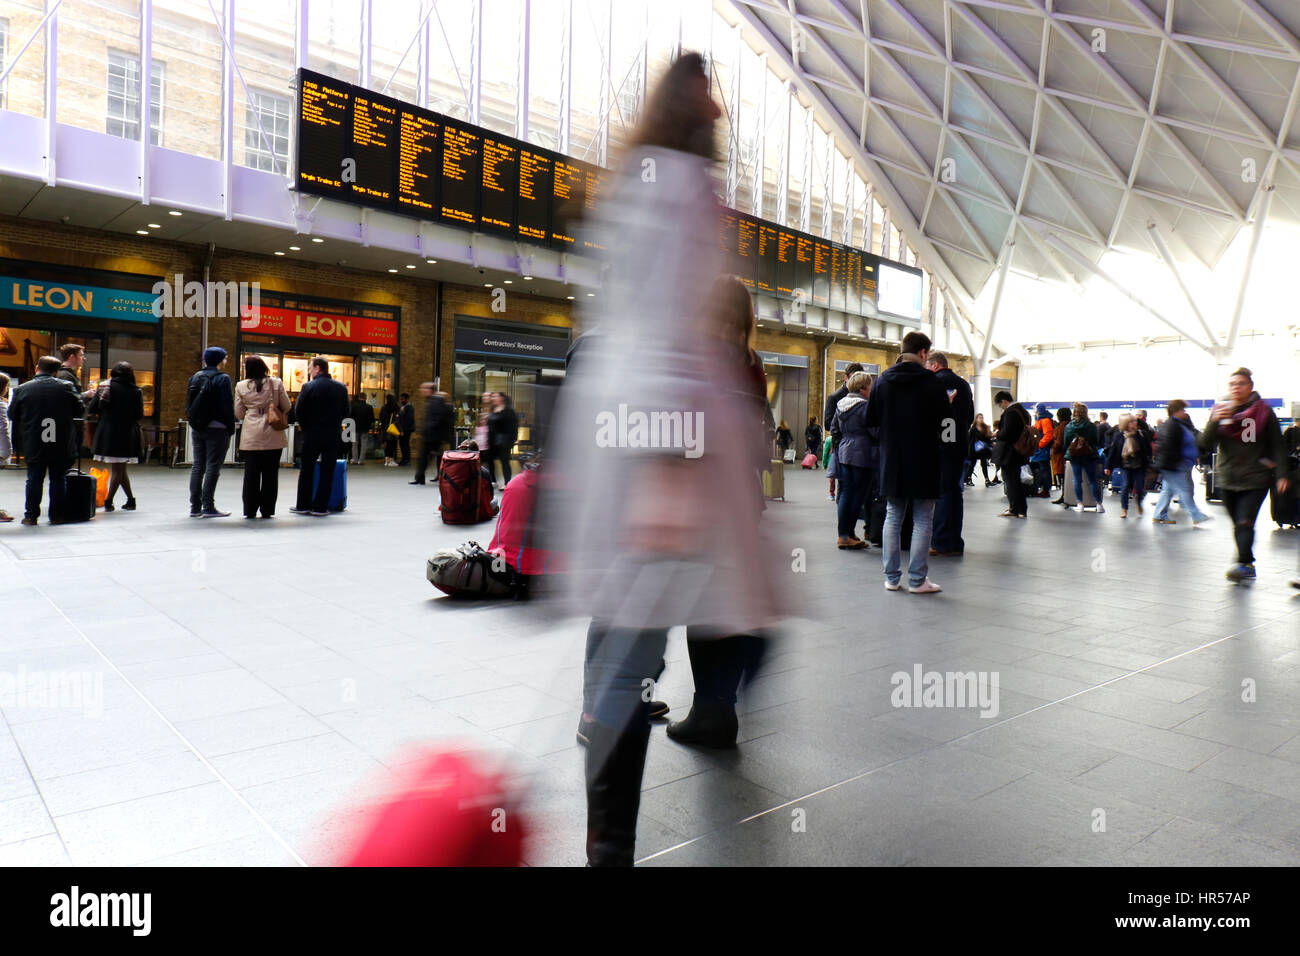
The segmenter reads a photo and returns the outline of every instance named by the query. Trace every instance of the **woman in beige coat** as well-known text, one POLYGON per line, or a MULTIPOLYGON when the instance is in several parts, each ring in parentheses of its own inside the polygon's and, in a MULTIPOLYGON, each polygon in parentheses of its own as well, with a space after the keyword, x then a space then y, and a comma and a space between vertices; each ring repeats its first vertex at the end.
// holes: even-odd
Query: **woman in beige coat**
POLYGON ((239 444, 244 456, 243 506, 245 519, 256 519, 259 509, 263 518, 273 518, 278 492, 278 473, 280 457, 288 439, 287 431, 275 430, 268 421, 268 412, 272 404, 287 416, 291 403, 282 382, 271 375, 264 361, 255 355, 245 358, 246 379, 238 383, 235 389, 235 415, 243 422, 239 444))

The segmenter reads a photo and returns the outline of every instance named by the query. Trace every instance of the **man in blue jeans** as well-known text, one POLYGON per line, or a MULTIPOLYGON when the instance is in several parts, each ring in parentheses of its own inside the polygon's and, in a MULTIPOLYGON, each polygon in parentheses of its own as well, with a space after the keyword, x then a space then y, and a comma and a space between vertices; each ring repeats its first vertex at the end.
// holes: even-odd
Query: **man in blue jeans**
POLYGON ((880 494, 887 499, 887 510, 882 537, 885 589, 897 592, 901 587, 901 528, 909 502, 912 508, 913 526, 908 573, 909 593, 930 595, 942 589, 927 577, 933 513, 941 488, 942 442, 945 419, 950 417, 950 404, 942 382, 924 366, 932 348, 929 338, 920 332, 910 332, 903 338, 901 355, 895 364, 883 372, 869 396, 867 423, 879 427, 880 449, 880 494))
POLYGON ((1176 494, 1182 508, 1190 513, 1194 524, 1199 524, 1212 519, 1195 504, 1192 470, 1198 459, 1197 439, 1199 434, 1192 424, 1184 401, 1175 398, 1167 406, 1168 417, 1159 429, 1156 455, 1153 466, 1161 472, 1162 486, 1153 521, 1159 524, 1176 524, 1169 516, 1169 509, 1176 494))
POLYGON ((225 348, 213 346, 203 352, 205 367, 190 378, 188 387, 187 416, 193 447, 193 462, 190 480, 190 518, 212 518, 229 516, 229 512, 220 511, 215 505, 214 496, 221 468, 235 430, 233 387, 230 377, 223 371, 227 356, 225 348))

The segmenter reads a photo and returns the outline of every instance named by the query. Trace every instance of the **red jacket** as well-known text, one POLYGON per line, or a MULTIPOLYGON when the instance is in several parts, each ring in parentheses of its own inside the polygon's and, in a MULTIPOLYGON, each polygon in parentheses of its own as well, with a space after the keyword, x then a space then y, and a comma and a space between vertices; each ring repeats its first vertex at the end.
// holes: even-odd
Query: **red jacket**
POLYGON ((539 489, 540 475, 538 470, 525 468, 507 484, 502 494, 497 522, 489 551, 502 555, 510 566, 520 573, 528 575, 538 575, 563 571, 563 565, 559 555, 547 550, 529 546, 535 531, 534 513, 539 489))

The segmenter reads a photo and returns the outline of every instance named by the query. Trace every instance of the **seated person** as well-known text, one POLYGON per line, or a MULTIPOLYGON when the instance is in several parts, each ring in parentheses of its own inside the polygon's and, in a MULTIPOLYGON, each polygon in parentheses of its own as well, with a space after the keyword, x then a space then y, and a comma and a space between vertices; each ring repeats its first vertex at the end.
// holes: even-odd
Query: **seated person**
POLYGON ((542 478, 540 458, 533 458, 506 486, 501 498, 495 531, 488 550, 495 555, 501 556, 520 577, 523 592, 536 587, 544 575, 557 573, 563 570, 563 562, 557 553, 533 546, 535 527, 535 511, 542 478))

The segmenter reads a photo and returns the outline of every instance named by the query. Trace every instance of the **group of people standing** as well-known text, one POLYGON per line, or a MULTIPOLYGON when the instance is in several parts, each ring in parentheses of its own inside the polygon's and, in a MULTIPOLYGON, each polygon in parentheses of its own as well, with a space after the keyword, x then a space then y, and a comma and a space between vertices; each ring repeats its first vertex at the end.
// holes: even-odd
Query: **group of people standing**
MULTIPOLYGON (((104 511, 115 511, 114 500, 120 488, 126 495, 122 510, 135 511, 137 505, 126 466, 141 455, 140 421, 143 416, 143 397, 130 362, 119 362, 111 369, 109 380, 83 391, 79 371, 85 360, 84 345, 69 343, 60 348, 60 356, 43 356, 36 362, 36 375, 10 392, 10 378, 0 373, 0 463, 21 452, 28 468, 22 525, 37 526, 47 481, 49 486, 49 523, 60 524, 71 521, 66 509, 65 492, 67 476, 81 452, 83 436, 77 425, 89 414, 99 417, 90 445, 93 459, 108 465, 109 475, 104 511)), ((13 522, 14 516, 0 510, 0 522, 13 522)))

